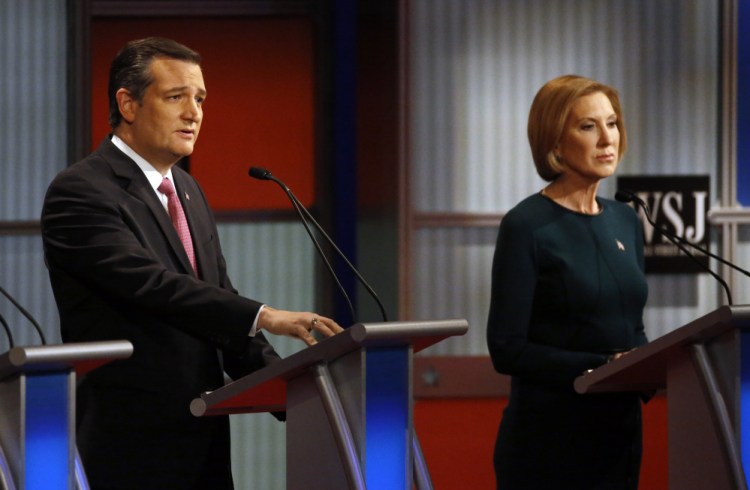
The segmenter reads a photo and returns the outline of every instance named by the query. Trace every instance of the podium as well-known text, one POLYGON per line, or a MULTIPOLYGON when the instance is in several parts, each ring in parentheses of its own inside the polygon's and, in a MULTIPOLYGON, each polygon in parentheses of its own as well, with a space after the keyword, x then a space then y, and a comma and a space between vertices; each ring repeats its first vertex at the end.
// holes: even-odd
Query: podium
POLYGON ((324 483, 326 489, 411 489, 413 480, 420 489, 431 488, 431 482, 413 429, 412 366, 413 354, 450 336, 463 335, 469 328, 465 319, 420 322, 394 322, 359 324, 212 392, 202 394, 191 402, 191 412, 196 416, 226 414, 286 411, 287 489, 317 488, 316 483, 324 483))
POLYGON ((60 489, 89 488, 78 456, 75 443, 75 404, 76 378, 112 360, 126 358, 132 354, 133 346, 125 340, 12 348, 0 357, 0 488, 11 490, 60 489))
POLYGON ((668 431, 669 489, 748 489, 743 467, 750 468, 750 305, 738 306, 723 306, 689 323, 614 361, 577 378, 574 387, 580 393, 623 391, 650 392, 666 388, 668 418, 668 431))

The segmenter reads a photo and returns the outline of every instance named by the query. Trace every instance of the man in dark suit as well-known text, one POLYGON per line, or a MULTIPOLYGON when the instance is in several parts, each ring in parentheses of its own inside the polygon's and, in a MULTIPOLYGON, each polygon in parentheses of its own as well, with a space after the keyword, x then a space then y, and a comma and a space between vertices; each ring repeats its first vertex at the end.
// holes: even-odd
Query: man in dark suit
POLYGON ((315 343, 311 329, 327 337, 342 330, 333 320, 308 312, 278 310, 238 295, 228 277, 214 218, 198 183, 174 163, 192 153, 201 125, 206 94, 198 53, 171 40, 150 38, 127 43, 111 64, 109 87, 111 135, 92 154, 61 172, 49 186, 42 214, 42 235, 51 282, 60 314, 62 338, 66 342, 124 339, 131 341, 135 351, 130 359, 111 363, 86 375, 78 384, 77 442, 92 489, 231 489, 229 425, 227 417, 192 418, 188 403, 202 392, 222 387, 223 371, 236 379, 279 359, 261 332, 297 337, 309 345, 315 343))

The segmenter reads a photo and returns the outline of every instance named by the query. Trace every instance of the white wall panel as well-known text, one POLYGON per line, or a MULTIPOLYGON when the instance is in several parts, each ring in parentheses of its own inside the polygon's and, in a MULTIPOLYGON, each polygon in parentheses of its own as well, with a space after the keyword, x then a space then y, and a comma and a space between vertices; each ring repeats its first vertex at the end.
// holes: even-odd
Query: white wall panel
MULTIPOLYGON (((738 249, 737 259, 735 263, 746 270, 750 270, 750 225, 739 226, 737 250, 738 249)), ((740 278, 737 282, 737 288, 733 291, 733 295, 737 297, 734 303, 741 304, 750 304, 750 278, 740 273, 735 273, 740 278)))
MULTIPOLYGON (((0 221, 25 221, 38 219, 47 185, 54 175, 65 166, 66 142, 66 25, 64 0, 5 0, 0 3, 0 221)), ((41 325, 49 342, 59 342, 59 321, 43 259, 41 241, 38 235, 23 236, 0 236, 0 283, 41 325)), ((37 345, 40 341, 32 325, 4 298, 0 298, 0 313, 10 324, 17 345, 37 345)), ((0 333, 0 353, 7 348, 6 338, 0 333)))
MULTIPOLYGON (((222 224, 218 227, 231 280, 240 294, 282 309, 309 311, 315 309, 315 268, 318 259, 313 246, 302 225, 296 222, 289 223, 222 224)), ((233 470, 236 488, 257 488, 267 490, 282 490, 286 488, 285 424, 278 422, 271 414, 245 414, 231 417, 233 470)), ((305 347, 301 341, 270 336, 266 336, 283 358, 305 347)))
POLYGON ((417 211, 495 212, 507 209, 541 186, 533 166, 526 136, 527 115, 534 94, 545 81, 566 73, 579 73, 615 86, 621 93, 631 146, 620 173, 707 173, 715 176, 718 127, 718 4, 699 0, 573 0, 564 2, 551 0, 413 0, 411 12, 411 120, 413 181, 417 211))
POLYGON ((64 0, 5 0, 0 3, 0 205, 0 221, 38 220, 46 187, 56 173, 65 166, 66 144, 66 25, 64 0))
POLYGON ((439 228, 420 231, 414 235, 415 249, 429 251, 423 254, 417 254, 414 259, 414 283, 422 286, 415 288, 413 316, 415 320, 466 318, 470 326, 469 332, 464 336, 447 339, 424 351, 424 355, 483 355, 487 353, 484 329, 487 319, 490 294, 491 264, 497 232, 490 228, 464 229, 439 228))
MULTIPOLYGON (((719 108, 719 3, 699 0, 409 0, 410 171, 413 206, 416 213, 502 213, 544 185, 535 172, 526 135, 528 111, 534 95, 545 81, 565 73, 577 73, 612 85, 620 91, 630 146, 618 174, 707 174, 711 176, 713 202, 718 202, 719 108)), ((475 233, 469 229, 426 228, 413 232, 413 314, 428 317, 433 312, 470 319, 470 334, 435 347, 434 351, 459 355, 485 353, 484 334, 489 294, 489 271, 495 232, 485 234, 473 252, 484 258, 473 264, 467 258, 468 251, 460 236, 475 233), (474 292, 466 299, 464 288, 474 292)), ((649 277, 652 293, 644 319, 652 339, 718 306, 719 291, 708 275, 696 277, 674 276, 649 277)), ((607 179, 600 188, 600 194, 611 198, 615 189, 615 179, 607 179)))

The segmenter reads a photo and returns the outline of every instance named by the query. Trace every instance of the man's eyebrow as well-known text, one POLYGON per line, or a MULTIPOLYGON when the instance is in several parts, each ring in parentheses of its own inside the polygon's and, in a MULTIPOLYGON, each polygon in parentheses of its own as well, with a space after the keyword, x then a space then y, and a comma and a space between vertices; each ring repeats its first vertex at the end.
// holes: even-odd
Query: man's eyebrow
MULTIPOLYGON (((172 87, 165 90, 165 93, 176 93, 183 92, 191 88, 192 87, 185 85, 187 86, 184 86, 172 87)), ((201 88, 197 90, 198 95, 204 96, 208 95, 206 90, 201 88)))

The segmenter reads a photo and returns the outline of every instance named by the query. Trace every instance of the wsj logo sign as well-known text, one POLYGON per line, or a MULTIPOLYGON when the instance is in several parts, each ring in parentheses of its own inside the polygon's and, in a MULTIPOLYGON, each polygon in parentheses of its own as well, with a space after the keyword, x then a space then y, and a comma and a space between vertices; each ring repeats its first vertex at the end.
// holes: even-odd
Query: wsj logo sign
MULTIPOLYGON (((618 190, 626 190, 634 193, 648 205, 652 219, 657 225, 694 244, 706 249, 710 246, 706 215, 710 204, 709 197, 709 176, 670 176, 640 177, 624 176, 617 179, 618 190)), ((688 273, 705 272, 702 268, 682 252, 665 236, 651 225, 643 214, 643 210, 638 210, 643 226, 646 273, 688 273)), ((694 254, 700 263, 707 265, 709 260, 702 254, 698 252, 694 254)))

